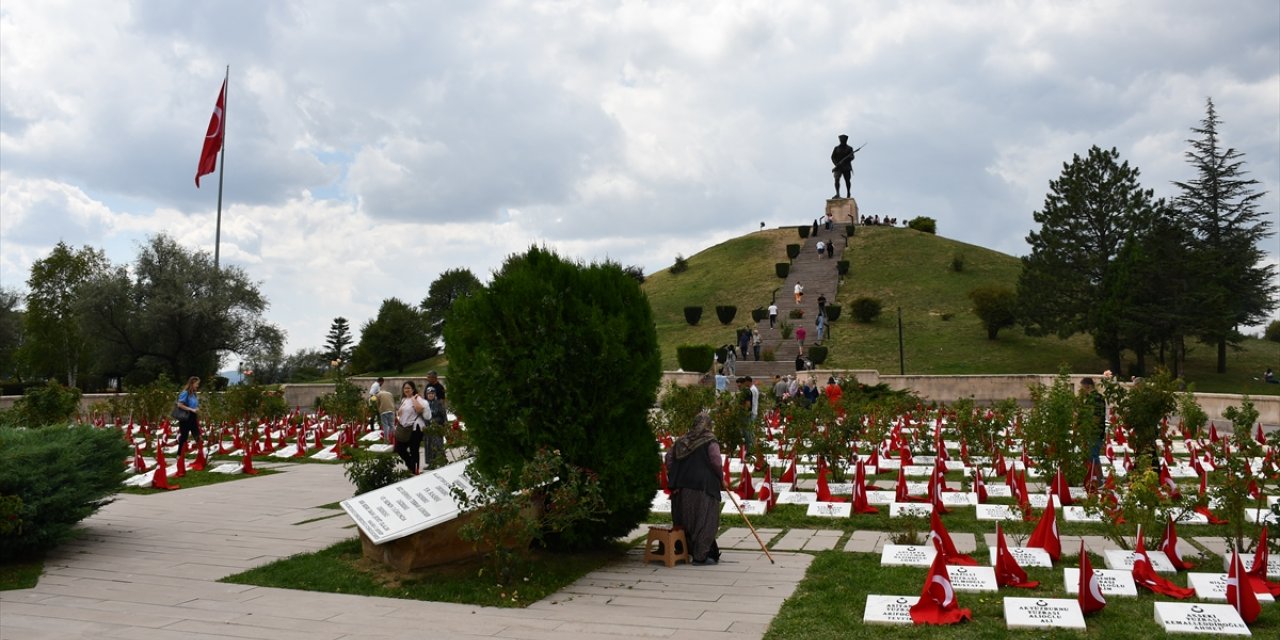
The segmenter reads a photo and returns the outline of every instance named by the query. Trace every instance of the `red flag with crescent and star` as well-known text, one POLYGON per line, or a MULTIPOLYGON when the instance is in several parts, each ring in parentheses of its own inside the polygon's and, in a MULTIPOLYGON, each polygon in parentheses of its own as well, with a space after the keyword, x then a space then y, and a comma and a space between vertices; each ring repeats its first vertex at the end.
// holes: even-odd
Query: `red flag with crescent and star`
POLYGON ((1089 614, 1103 609, 1107 603, 1099 584, 1097 576, 1092 567, 1091 560, 1087 554, 1083 540, 1081 540, 1080 549, 1080 562, 1078 596, 1078 600, 1082 613, 1089 614))
POLYGON ((208 126, 195 178, 196 187, 199 188, 201 176, 213 173, 217 165, 217 156, 223 145, 224 129, 225 101, 227 82, 225 78, 208 126))
POLYGON ((959 607, 946 565, 944 555, 940 553, 935 556, 919 599, 909 610, 913 623, 918 625, 922 624, 943 625, 953 624, 972 619, 971 610, 959 607))

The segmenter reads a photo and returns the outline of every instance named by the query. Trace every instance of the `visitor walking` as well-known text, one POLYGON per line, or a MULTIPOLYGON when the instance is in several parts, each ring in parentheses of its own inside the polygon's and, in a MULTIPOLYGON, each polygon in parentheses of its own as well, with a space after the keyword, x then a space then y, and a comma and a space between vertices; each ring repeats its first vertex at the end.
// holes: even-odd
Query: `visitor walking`
POLYGON ((753 356, 755 361, 761 361, 761 356, 762 338, 758 329, 752 328, 752 344, 753 356))
POLYGON ((770 328, 774 328, 778 315, 778 307, 776 303, 771 303, 768 308, 769 320, 770 324, 770 328))
POLYGON ((402 398, 396 417, 395 435, 396 439, 395 449, 405 463, 408 470, 415 475, 419 472, 419 451, 423 436, 423 429, 430 416, 430 409, 418 392, 416 385, 411 381, 406 381, 402 387, 402 398))
POLYGON ((797 282, 794 287, 794 293, 795 303, 798 305, 802 303, 804 288, 801 283, 797 282))
POLYGON ((391 393, 380 388, 374 397, 375 406, 383 435, 384 441, 390 442, 392 438, 392 433, 394 428, 395 408, 394 398, 391 393))
POLYGON ((446 410, 443 402, 438 396, 437 389, 428 382, 424 388, 426 396, 425 400, 428 410, 423 414, 428 416, 427 423, 423 437, 423 457, 425 469, 437 469, 447 463, 444 442, 444 437, 446 430, 446 410))
POLYGON ((806 335, 806 329, 802 326, 798 326, 795 331, 795 335, 802 352, 805 345, 806 335))
POLYGON ((200 384, 200 377, 191 376, 177 398, 175 413, 179 413, 178 422, 179 427, 178 450, 178 456, 183 455, 186 442, 193 437, 197 445, 202 445, 202 440, 198 417, 199 407, 198 391, 200 384), (183 416, 181 412, 186 412, 183 416))

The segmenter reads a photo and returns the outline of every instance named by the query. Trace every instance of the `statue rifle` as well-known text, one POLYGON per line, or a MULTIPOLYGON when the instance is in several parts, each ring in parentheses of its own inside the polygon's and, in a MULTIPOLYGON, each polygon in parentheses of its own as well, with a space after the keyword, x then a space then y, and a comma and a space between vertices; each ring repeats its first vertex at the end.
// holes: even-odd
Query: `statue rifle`
POLYGON ((845 157, 835 163, 836 165, 832 170, 833 174, 839 172, 839 165, 845 162, 853 159, 856 153, 866 146, 867 142, 852 151, 845 157))

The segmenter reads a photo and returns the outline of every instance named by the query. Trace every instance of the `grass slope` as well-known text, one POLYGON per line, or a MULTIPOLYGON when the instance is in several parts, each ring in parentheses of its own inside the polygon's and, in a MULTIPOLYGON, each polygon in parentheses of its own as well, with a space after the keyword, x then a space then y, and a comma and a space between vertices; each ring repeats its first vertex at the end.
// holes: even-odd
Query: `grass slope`
MULTIPOLYGON (((844 256, 852 265, 836 299, 846 311, 833 326, 828 363, 835 368, 874 368, 885 374, 899 373, 896 309, 902 308, 905 370, 908 374, 1056 373, 1063 364, 1075 372, 1101 372, 1107 364, 1093 352, 1090 336, 1080 334, 1067 339, 1025 336, 1019 328, 1005 329, 995 341, 988 340, 979 320, 971 313, 967 292, 981 286, 1015 286, 1021 266, 1017 258, 976 246, 904 228, 859 227, 844 256), (869 324, 854 323, 849 312, 852 301, 861 295, 880 299, 885 309, 881 318, 869 324), (964 257, 964 271, 952 271, 950 262, 958 254, 964 257)), ((766 305, 781 282, 774 274, 774 263, 786 260, 784 245, 801 241, 793 227, 752 233, 711 247, 689 258, 689 271, 673 275, 664 270, 649 277, 644 286, 654 312, 665 369, 676 369, 675 349, 679 344, 722 344, 733 341, 733 327, 750 323, 750 309, 766 305), (717 304, 736 304, 739 313, 730 326, 720 326, 713 309, 717 304), (684 306, 703 306, 703 318, 698 326, 688 326, 683 315, 684 306)), ((1185 377, 1201 391, 1278 395, 1280 386, 1260 382, 1261 371, 1280 362, 1280 343, 1248 338, 1240 351, 1229 353, 1227 374, 1214 373, 1214 348, 1192 342, 1185 377)))

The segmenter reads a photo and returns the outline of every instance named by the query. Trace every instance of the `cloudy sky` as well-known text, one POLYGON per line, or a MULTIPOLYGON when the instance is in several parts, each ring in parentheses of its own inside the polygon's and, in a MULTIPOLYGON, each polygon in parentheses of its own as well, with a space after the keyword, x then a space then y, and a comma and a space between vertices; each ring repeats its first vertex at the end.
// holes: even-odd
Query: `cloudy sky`
POLYGON ((289 348, 318 347, 335 315, 363 325, 387 296, 417 303, 440 271, 465 266, 484 279, 509 255, 537 242, 584 261, 609 259, 655 271, 688 254, 759 227, 810 222, 831 194, 829 153, 839 132, 866 146, 855 162, 854 193, 864 214, 936 217, 940 234, 1020 256, 1049 184, 1073 154, 1114 145, 1158 195, 1173 195, 1170 181, 1194 177, 1182 154, 1210 96, 1219 108, 1224 142, 1246 153, 1247 168, 1269 193, 1262 202, 1274 227, 1280 224, 1280 7, 1274 0, 1111 2, 574 2, 104 1, 6 0, 0 7, 0 286, 23 290, 31 265, 59 241, 103 248, 115 263, 131 263, 143 238, 162 231, 193 247, 213 252, 217 175, 192 183, 202 141, 227 64, 230 68, 221 256, 258 280, 271 303, 269 318, 288 332, 289 348))

